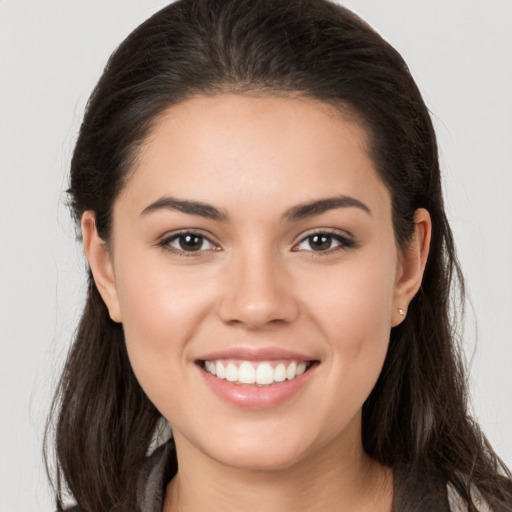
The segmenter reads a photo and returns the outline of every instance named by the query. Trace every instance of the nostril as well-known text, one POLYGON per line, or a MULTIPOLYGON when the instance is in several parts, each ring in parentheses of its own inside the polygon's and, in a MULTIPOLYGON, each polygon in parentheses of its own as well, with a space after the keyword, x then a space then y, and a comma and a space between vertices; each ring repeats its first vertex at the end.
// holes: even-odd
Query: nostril
POLYGON ((244 325, 250 328, 256 328, 271 324, 277 326, 287 324, 296 319, 298 314, 298 309, 294 302, 290 299, 279 300, 257 301, 242 300, 239 296, 239 298, 226 299, 219 305, 218 314, 222 321, 234 326, 239 325, 244 325))

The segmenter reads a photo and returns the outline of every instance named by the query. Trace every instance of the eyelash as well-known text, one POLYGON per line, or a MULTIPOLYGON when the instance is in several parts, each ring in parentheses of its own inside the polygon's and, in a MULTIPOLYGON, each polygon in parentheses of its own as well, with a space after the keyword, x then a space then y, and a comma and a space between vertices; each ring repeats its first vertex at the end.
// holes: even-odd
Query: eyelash
MULTIPOLYGON (((309 252, 317 256, 325 256, 355 247, 357 246, 355 241, 347 237, 342 235, 338 232, 329 230, 320 230, 310 233, 305 236, 296 244, 292 250, 294 252, 300 252, 297 247, 306 242, 313 237, 319 235, 323 235, 331 238, 331 240, 338 242, 339 246, 322 251, 314 251, 313 249, 305 252, 309 252)), ((170 246, 171 243, 177 241, 181 238, 187 236, 193 236, 201 239, 202 242, 206 241, 217 248, 214 251, 220 250, 219 246, 213 242, 206 236, 199 232, 184 230, 163 238, 158 242, 158 246, 181 257, 194 257, 212 249, 202 249, 195 251, 188 251, 170 246)))
POLYGON ((339 245, 333 248, 330 248, 324 251, 313 251, 315 250, 305 251, 312 253, 311 256, 326 256, 356 247, 356 242, 352 239, 340 234, 339 232, 330 230, 317 230, 302 237, 299 243, 294 246, 294 252, 300 252, 295 248, 311 239, 315 236, 322 235, 328 237, 333 241, 337 241, 339 245))
MULTIPOLYGON (((192 236, 199 238, 203 241, 206 241, 213 245, 213 246, 218 247, 218 245, 211 241, 208 237, 201 233, 191 230, 186 230, 171 234, 170 236, 166 236, 159 241, 158 245, 168 251, 181 257, 194 257, 204 252, 209 249, 203 249, 196 251, 187 251, 173 247, 170 244, 175 241, 177 241, 181 238, 187 236, 187 235, 192 236)), ((214 249, 215 251, 220 249, 214 249)))

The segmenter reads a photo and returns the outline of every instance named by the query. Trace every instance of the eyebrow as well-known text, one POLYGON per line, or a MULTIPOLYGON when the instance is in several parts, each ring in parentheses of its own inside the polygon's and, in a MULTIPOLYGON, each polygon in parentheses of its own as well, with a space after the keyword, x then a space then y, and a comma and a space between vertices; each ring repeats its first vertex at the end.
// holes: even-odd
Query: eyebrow
POLYGON ((195 215, 219 221, 226 221, 228 218, 227 214, 213 206, 202 202, 185 200, 181 200, 171 197, 163 197, 152 203, 141 212, 141 215, 145 215, 161 209, 168 209, 191 215, 195 215))
MULTIPOLYGON (((282 218, 289 222, 295 222, 311 216, 318 215, 334 209, 354 207, 360 209, 371 216, 371 211, 368 206, 359 200, 349 196, 342 195, 334 197, 321 199, 298 205, 293 207, 285 212, 282 218)), ((150 204, 140 214, 145 215, 161 209, 168 209, 178 211, 186 214, 199 216, 210 219, 220 221, 227 221, 229 217, 225 212, 209 204, 197 201, 183 200, 171 197, 163 197, 150 204)))
POLYGON ((342 195, 334 197, 322 199, 298 205, 288 210, 283 216, 284 219, 290 222, 301 220, 307 217, 321 214, 333 209, 354 207, 363 211, 371 216, 371 211, 369 207, 358 199, 349 196, 342 195))

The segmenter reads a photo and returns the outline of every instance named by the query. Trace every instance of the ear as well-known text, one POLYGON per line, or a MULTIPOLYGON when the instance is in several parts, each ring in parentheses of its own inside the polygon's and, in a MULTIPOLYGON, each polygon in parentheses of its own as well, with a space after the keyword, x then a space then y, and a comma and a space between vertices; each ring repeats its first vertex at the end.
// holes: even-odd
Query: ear
POLYGON ((411 240, 408 246, 401 252, 398 268, 391 322, 392 327, 401 323, 405 318, 409 304, 420 288, 429 252, 432 226, 430 215, 426 209, 421 208, 416 211, 414 217, 415 229, 411 240))
POLYGON ((121 317, 117 290, 111 256, 108 250, 106 242, 99 237, 96 225, 94 212, 90 211, 85 211, 82 216, 81 221, 81 226, 84 250, 88 261, 98 290, 108 308, 111 319, 116 322, 121 322, 121 317))

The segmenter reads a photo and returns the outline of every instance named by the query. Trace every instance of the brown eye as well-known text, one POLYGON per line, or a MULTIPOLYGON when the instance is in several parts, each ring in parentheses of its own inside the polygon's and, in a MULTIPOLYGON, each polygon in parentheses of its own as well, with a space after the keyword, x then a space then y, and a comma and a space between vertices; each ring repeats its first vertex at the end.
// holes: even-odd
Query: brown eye
POLYGON ((305 237, 294 249, 294 251, 301 251, 322 253, 333 252, 344 249, 349 248, 354 246, 354 242, 351 240, 336 233, 322 232, 318 232, 305 237))
POLYGON ((201 250, 203 243, 203 237, 198 235, 192 234, 187 234, 185 235, 179 235, 178 240, 180 249, 187 251, 196 251, 201 250))
POLYGON ((218 247, 206 237, 200 234, 192 232, 181 232, 183 233, 178 233, 165 238, 159 243, 159 245, 172 251, 179 253, 198 253, 204 251, 218 250, 218 247))
POLYGON ((333 238, 331 235, 323 234, 316 234, 308 237, 308 242, 310 247, 315 251, 324 251, 330 249, 332 245, 333 238))

